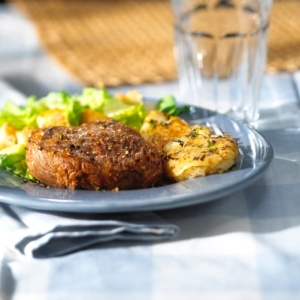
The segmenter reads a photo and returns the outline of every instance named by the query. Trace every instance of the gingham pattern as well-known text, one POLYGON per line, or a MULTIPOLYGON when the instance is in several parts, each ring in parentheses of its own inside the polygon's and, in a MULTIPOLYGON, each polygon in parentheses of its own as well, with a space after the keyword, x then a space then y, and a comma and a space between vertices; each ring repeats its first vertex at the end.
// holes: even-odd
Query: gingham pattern
MULTIPOLYGON (((0 276, 0 299, 27 300, 79 300, 83 299, 158 300, 179 300, 183 299, 196 300, 300 300, 300 144, 300 117, 299 108, 300 72, 292 74, 282 74, 265 77, 260 103, 262 117, 258 124, 258 128, 273 144, 275 151, 275 159, 269 171, 260 181, 248 188, 219 200, 200 205, 155 213, 169 224, 174 224, 180 228, 180 234, 173 240, 152 243, 116 241, 99 245, 61 257, 45 259, 33 259, 5 248, 5 239, 27 230, 23 223, 17 222, 2 210, 0 216, 0 235, 2 250, 0 276)), ((176 92, 176 87, 172 82, 161 85, 144 85, 139 88, 144 95, 154 97, 168 93, 176 92)), ((51 78, 50 82, 45 80, 50 91, 51 86, 66 86, 66 90, 79 87, 53 67, 61 75, 57 77, 50 73, 41 78, 51 78)), ((24 91, 30 87, 20 80, 16 86, 24 91)), ((34 91, 41 91, 35 86, 30 86, 34 91)), ((27 72, 28 76, 34 76, 31 72, 27 72)))
MULTIPOLYGON (((4 299, 138 299, 231 299, 260 299, 300 299, 300 238, 300 145, 299 112, 295 110, 297 97, 294 83, 299 80, 299 73, 279 75, 265 78, 261 107, 267 101, 292 107, 284 110, 290 117, 285 117, 282 111, 277 108, 270 114, 263 112, 267 116, 261 123, 263 133, 273 144, 276 157, 268 173, 254 185, 228 197, 204 204, 156 213, 169 224, 174 224, 180 228, 180 234, 175 239, 154 244, 118 241, 94 247, 61 257, 42 260, 34 260, 7 250, 2 261, 0 288, 4 299), (296 126, 285 128, 286 121, 294 122, 296 126)), ((2 237, 7 232, 3 224, 8 224, 11 219, 2 210, 0 222, 2 237)), ((14 230, 13 236, 18 232, 17 228, 24 228, 11 223, 14 230)), ((20 211, 14 210, 21 216, 20 211)))

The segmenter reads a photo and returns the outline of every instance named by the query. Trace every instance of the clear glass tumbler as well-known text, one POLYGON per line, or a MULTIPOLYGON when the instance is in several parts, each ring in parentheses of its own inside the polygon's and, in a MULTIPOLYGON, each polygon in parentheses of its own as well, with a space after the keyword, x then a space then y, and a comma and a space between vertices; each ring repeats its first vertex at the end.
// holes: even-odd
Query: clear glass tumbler
POLYGON ((258 118, 257 101, 262 78, 263 77, 266 58, 269 17, 272 0, 172 0, 172 4, 175 18, 175 51, 177 62, 180 93, 180 101, 186 103, 199 106, 228 115, 243 122, 250 123, 258 118))

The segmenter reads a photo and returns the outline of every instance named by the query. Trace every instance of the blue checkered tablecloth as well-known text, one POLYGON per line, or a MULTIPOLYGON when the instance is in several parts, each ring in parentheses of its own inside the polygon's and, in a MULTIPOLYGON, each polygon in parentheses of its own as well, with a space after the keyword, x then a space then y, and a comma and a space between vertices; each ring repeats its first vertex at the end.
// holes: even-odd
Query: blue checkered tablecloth
MULTIPOLYGON (((108 243, 94 243, 60 256, 51 255, 53 248, 47 247, 48 255, 37 258, 30 249, 25 251, 24 245, 33 245, 23 239, 50 231, 53 224, 66 224, 71 221, 65 215, 52 217, 19 208, 0 205, 0 299, 7 300, 76 300, 89 299, 152 300, 181 299, 202 300, 300 300, 300 294, 300 80, 300 72, 265 76, 260 99, 261 117, 256 128, 269 139, 275 149, 275 159, 267 174, 251 186, 227 197, 203 204, 177 209, 147 213, 134 218, 137 223, 148 228, 167 228, 162 239, 145 240, 139 231, 136 240, 116 239, 108 243), (17 245, 16 241, 23 241, 23 246, 17 245)), ((23 35, 35 42, 34 33, 23 16, 12 10, 0 8, 0 40, 5 40, 12 48, 8 51, 0 47, 0 100, 12 98, 21 105, 25 95, 32 93, 42 95, 55 88, 72 92, 81 90, 81 86, 66 74, 33 42, 20 48, 21 38, 15 49, 10 35, 5 35, 1 29, 6 23, 12 32, 14 23, 24 27, 23 35), (49 72, 41 73, 44 67, 49 72), (22 48, 21 53, 13 50, 22 48)), ((144 85, 137 87, 146 97, 159 97, 168 93, 176 93, 176 84, 171 82, 155 85, 144 85)), ((73 239, 61 239, 61 248, 72 247, 73 239)), ((132 221, 119 218, 119 222, 132 221)), ((89 218, 83 226, 89 226, 89 218)), ((162 234, 159 229, 155 234, 162 234)))

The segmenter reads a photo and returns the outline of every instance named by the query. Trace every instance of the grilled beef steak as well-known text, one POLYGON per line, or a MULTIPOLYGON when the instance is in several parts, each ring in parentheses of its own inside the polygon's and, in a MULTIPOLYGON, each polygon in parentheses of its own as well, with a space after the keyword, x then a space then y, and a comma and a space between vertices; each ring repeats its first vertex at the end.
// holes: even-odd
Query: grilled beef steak
POLYGON ((40 181, 48 186, 75 189, 102 189, 109 190, 117 188, 122 189, 131 189, 146 188, 159 181, 163 175, 162 161, 160 155, 156 149, 145 141, 137 131, 122 124, 109 120, 103 120, 78 126, 65 127, 61 126, 38 129, 33 132, 27 144, 26 159, 29 171, 33 175, 40 181))

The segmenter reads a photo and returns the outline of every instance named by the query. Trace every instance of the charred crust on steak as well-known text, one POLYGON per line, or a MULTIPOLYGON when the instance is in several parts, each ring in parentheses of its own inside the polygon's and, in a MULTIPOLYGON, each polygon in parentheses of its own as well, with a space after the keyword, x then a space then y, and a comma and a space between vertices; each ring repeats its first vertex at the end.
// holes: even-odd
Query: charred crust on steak
POLYGON ((163 176, 163 170, 161 157, 157 150, 143 139, 137 131, 123 124, 110 120, 103 120, 90 123, 86 123, 80 126, 62 127, 62 126, 38 129, 33 132, 27 145, 26 159, 29 170, 35 177, 43 183, 50 186, 74 189, 91 189, 95 190, 104 189, 111 190, 116 188, 123 189, 130 189, 147 188, 160 181, 163 176))

